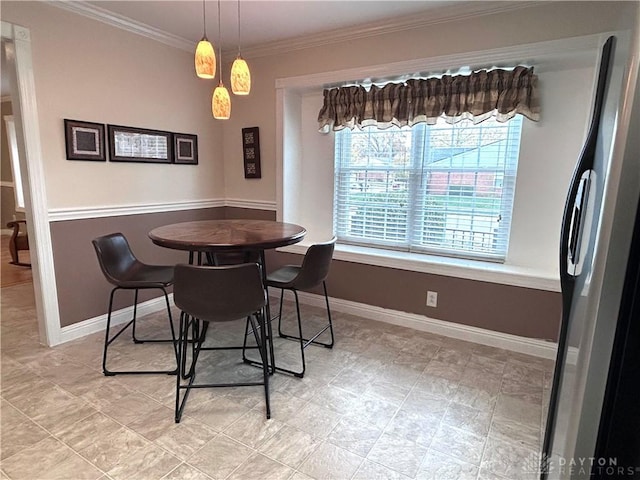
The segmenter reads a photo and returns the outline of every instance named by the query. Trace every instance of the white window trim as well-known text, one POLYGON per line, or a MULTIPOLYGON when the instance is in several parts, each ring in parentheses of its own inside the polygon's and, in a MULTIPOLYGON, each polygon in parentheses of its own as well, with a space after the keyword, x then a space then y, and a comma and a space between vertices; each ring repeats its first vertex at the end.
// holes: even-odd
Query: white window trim
MULTIPOLYGON (((337 260, 416 272, 460 278, 547 291, 560 292, 560 283, 558 277, 552 276, 546 271, 511 265, 500 264, 483 261, 463 259, 396 251, 352 245, 336 244, 333 258, 337 260)), ((304 241, 297 244, 277 249, 277 251, 301 255, 305 254, 312 241, 304 241)))
MULTIPOLYGON (((431 70, 452 68, 456 66, 495 65, 507 64, 525 59, 530 63, 561 62, 584 56, 596 61, 600 45, 612 32, 604 32, 597 34, 528 44, 483 51, 403 61, 391 64, 362 67, 276 79, 276 189, 277 219, 285 222, 288 215, 285 199, 290 193, 285 188, 289 183, 284 175, 296 177, 296 172, 286 171, 283 165, 298 162, 295 152, 285 151, 285 134, 288 119, 285 114, 295 112, 290 103, 308 91, 319 86, 336 84, 356 78, 362 78, 398 75, 411 71, 421 71, 427 64, 431 70)), ((547 269, 538 269, 510 264, 495 264, 487 262, 400 252, 356 246, 336 245, 334 259, 352 262, 419 272, 536 289, 559 292, 560 288, 558 276, 547 269)), ((297 254, 304 254, 312 241, 307 241, 277 250, 297 254)))

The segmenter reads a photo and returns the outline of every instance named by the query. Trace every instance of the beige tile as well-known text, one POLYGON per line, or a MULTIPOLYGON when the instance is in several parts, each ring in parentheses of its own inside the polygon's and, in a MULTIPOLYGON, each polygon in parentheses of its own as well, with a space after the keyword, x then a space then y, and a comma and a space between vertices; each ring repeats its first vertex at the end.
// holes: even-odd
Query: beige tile
POLYGON ((404 438, 386 433, 384 433, 367 456, 368 460, 381 464, 391 469, 413 478, 416 474, 427 451, 427 447, 421 446, 404 438))
POLYGON ((505 368, 506 363, 506 359, 495 358, 497 356, 486 356, 476 352, 471 355, 469 362, 466 366, 471 366, 481 371, 489 373, 498 375, 502 375, 505 368))
POLYGON ((414 389, 418 389, 426 393, 436 396, 446 397, 448 398, 454 395, 457 390, 459 382, 442 377, 427 373, 423 373, 414 386, 414 389))
POLYGON ((113 467, 107 472, 109 476, 115 480, 128 480, 132 478, 141 479, 155 479, 160 478, 172 471, 175 467, 181 463, 180 460, 153 444, 148 444, 141 449, 132 451, 127 455, 122 458, 122 461, 113 467))
POLYGON ((398 406, 403 402, 411 390, 410 384, 404 385, 400 385, 382 381, 374 381, 368 385, 363 393, 376 397, 398 406))
POLYGON ((58 433, 57 437, 64 442, 75 451, 79 452, 86 448, 91 446, 96 442, 108 437, 122 430, 122 425, 101 413, 96 413, 66 427, 58 433))
POLYGON ((333 444, 358 455, 362 457, 366 456, 382 433, 382 430, 372 425, 347 418, 343 418, 327 437, 327 441, 333 444))
POLYGON ((307 403, 297 414, 285 421, 289 425, 295 427, 312 435, 318 437, 326 437, 337 424, 341 418, 341 415, 331 410, 312 403, 307 403))
POLYGON ((224 397, 219 397, 206 402, 193 405, 189 405, 190 397, 187 401, 183 415, 190 417, 207 425, 218 431, 222 431, 229 425, 249 411, 249 409, 243 405, 234 402, 224 397))
MULTIPOLYGON (((270 395, 271 418, 283 421, 299 412, 308 402, 308 400, 304 400, 292 395, 277 391, 273 391, 270 395)), ((259 411, 263 411, 263 405, 258 404, 254 409, 259 411)))
POLYGON ((442 420, 443 424, 455 427, 472 433, 481 436, 485 436, 488 434, 493 412, 492 410, 481 410, 453 402, 449 406, 442 420))
POLYGON ((164 407, 147 396, 137 392, 132 392, 122 398, 117 402, 104 407, 101 411, 124 425, 128 425, 155 410, 162 408, 164 407))
POLYGON ((451 348, 445 346, 441 347, 433 358, 434 361, 436 361, 448 364, 462 366, 466 365, 469 361, 471 357, 471 352, 463 350, 451 348))
POLYGON ((442 414, 436 415, 419 415, 412 411, 400 409, 385 429, 385 433, 400 437, 423 446, 429 446, 441 422, 442 414))
POLYGON ((508 378, 505 378, 502 383, 500 392, 511 397, 518 398, 527 402, 540 404, 543 399, 543 390, 542 386, 531 383, 522 383, 517 381, 513 381, 508 378))
POLYGON ((217 435, 215 430, 192 419, 187 417, 182 419, 180 423, 166 429, 160 436, 155 439, 154 443, 165 449, 180 459, 185 460, 202 447, 217 435))
POLYGON ((326 385, 318 389, 317 392, 309 401, 313 403, 341 414, 345 414, 346 413, 355 406, 359 399, 359 395, 332 385, 326 385))
POLYGON ((154 441, 162 435, 169 429, 173 428, 175 424, 175 417, 174 410, 161 405, 152 404, 148 413, 143 414, 128 424, 128 427, 150 440, 154 441))
POLYGON ((445 412, 450 402, 450 399, 443 397, 435 396, 419 389, 414 389, 408 396, 403 405, 402 409, 412 414, 420 416, 433 415, 443 415, 445 412))
POLYGON ((188 464, 182 463, 173 470, 168 474, 161 479, 164 480, 209 480, 212 478, 201 472, 188 464))
POLYGON ((459 381, 461 378, 465 369, 465 365, 452 364, 434 359, 428 363, 423 372, 423 376, 427 374, 445 378, 454 381, 459 381))
POLYGON ((298 469, 299 471, 316 479, 333 479, 340 480, 350 478, 355 473, 362 462, 363 458, 329 443, 323 443, 308 457, 298 469))
POLYGON ((93 438, 93 442, 89 442, 84 448, 77 450, 82 456, 102 470, 107 471, 121 463, 124 463, 129 456, 146 448, 151 443, 134 432, 124 427, 120 427, 119 429, 111 432, 102 432, 101 436, 93 438))
POLYGON ((287 466, 273 460, 261 454, 257 453, 248 459, 227 478, 230 480, 287 480, 295 471, 287 466))
POLYGON ((294 468, 298 467, 322 442, 318 437, 314 437, 308 433, 293 427, 286 425, 260 446, 259 450, 266 455, 278 461, 294 468))
POLYGON ((0 408, 0 460, 3 460, 33 445, 50 436, 50 434, 11 406, 8 402, 2 401, 0 408))
POLYGON ((416 476, 416 480, 476 480, 479 468, 475 465, 460 461, 436 451, 429 451, 425 457, 421 466, 416 476))
POLYGON ((374 396, 365 394, 360 397, 345 416, 355 420, 373 425, 382 430, 393 417, 398 409, 398 404, 394 402, 390 402, 374 396))
POLYGON ((509 443, 518 444, 532 448, 537 448, 541 441, 542 433, 539 426, 534 426, 521 423, 516 420, 496 417, 492 421, 489 436, 491 438, 509 443))
POLYGON ((252 448, 257 448, 264 442, 278 432, 285 424, 279 420, 271 419, 266 419, 264 414, 255 410, 251 410, 237 420, 223 431, 226 435, 239 442, 252 448))
POLYGON ((187 459, 187 463, 195 467, 199 470, 205 473, 214 479, 223 479, 230 475, 236 468, 246 461, 253 452, 250 448, 246 447, 223 435, 219 435, 206 443, 203 447, 187 459))
POLYGON ((481 388, 477 388, 461 384, 452 399, 454 402, 480 410, 490 410, 494 408, 498 397, 498 393, 493 393, 481 388))
POLYGON ((515 445, 497 440, 490 437, 487 442, 486 449, 481 466, 483 471, 493 474, 501 475, 507 478, 516 478, 526 480, 535 478, 539 478, 539 454, 534 450, 521 445, 515 445))
POLYGON ((531 403, 518 397, 514 397, 504 394, 500 394, 498 398, 495 410, 495 414, 496 418, 504 418, 517 421, 521 423, 535 427, 540 425, 542 410, 541 404, 537 403, 531 403))
POLYGON ((439 452, 450 456, 464 462, 479 466, 481 461, 486 439, 486 437, 475 435, 469 432, 451 427, 443 424, 440 427, 434 438, 430 448, 439 452))
POLYGON ((34 445, 25 449, 2 462, 2 470, 13 480, 30 480, 37 479, 41 480, 56 479, 92 480, 100 478, 103 473, 83 459, 62 443, 51 436, 34 445))
POLYGON ((87 403, 82 400, 75 397, 58 387, 54 386, 35 395, 27 399, 22 399, 18 407, 23 413, 53 434, 59 433, 70 425, 97 412, 96 410, 87 403))
POLYGON ((389 468, 369 460, 364 460, 355 474, 352 478, 352 480, 408 480, 412 477, 409 477, 389 468))

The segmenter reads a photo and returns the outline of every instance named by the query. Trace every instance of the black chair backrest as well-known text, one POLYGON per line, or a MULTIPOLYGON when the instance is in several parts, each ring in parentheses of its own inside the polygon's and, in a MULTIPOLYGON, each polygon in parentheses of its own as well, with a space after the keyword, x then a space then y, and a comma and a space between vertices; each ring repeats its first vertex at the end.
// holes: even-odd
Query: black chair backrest
POLYGON ((174 301, 176 306, 186 313, 201 320, 218 321, 229 321, 244 318, 262 309, 266 304, 266 297, 263 285, 260 266, 256 263, 243 264, 217 267, 180 264, 175 266, 174 301))
POLYGON ((329 273, 332 258, 337 237, 333 237, 330 241, 314 244, 308 248, 302 263, 301 269, 294 282, 295 288, 303 290, 315 287, 322 283, 327 277, 329 273))
POLYGON ((120 285, 125 279, 127 273, 140 264, 132 252, 127 240, 122 233, 114 233, 108 235, 96 238, 92 242, 96 251, 99 263, 103 273, 109 282, 115 285, 120 285))

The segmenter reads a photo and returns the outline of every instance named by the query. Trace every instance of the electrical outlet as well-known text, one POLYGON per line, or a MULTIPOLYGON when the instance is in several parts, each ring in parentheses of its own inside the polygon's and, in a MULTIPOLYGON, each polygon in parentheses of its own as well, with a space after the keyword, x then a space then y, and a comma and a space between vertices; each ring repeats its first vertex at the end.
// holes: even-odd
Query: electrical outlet
POLYGON ((437 301, 438 293, 433 291, 429 291, 427 292, 426 301, 426 306, 433 307, 437 307, 437 301))

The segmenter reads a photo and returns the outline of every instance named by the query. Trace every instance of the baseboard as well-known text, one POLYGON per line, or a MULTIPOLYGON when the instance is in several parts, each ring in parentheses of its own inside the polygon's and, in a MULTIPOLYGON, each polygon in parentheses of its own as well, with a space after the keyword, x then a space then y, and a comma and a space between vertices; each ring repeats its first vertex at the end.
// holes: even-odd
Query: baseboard
MULTIPOLYGON (((61 328, 59 339, 59 344, 65 343, 98 332, 104 332, 107 320, 107 313, 99 316, 89 319, 61 328)), ((140 317, 165 309, 166 307, 164 296, 161 296, 138 304, 137 312, 137 316, 140 317)), ((113 312, 110 326, 114 326, 128 322, 132 318, 133 312, 133 305, 113 312)), ((173 307, 173 294, 169 294, 169 302, 173 307)))
MULTIPOLYGON (((557 343, 508 334, 431 318, 422 315, 387 309, 337 298, 330 298, 330 303, 332 310, 363 317, 396 325, 467 341, 508 350, 543 358, 555 360, 557 349, 557 343)), ((324 296, 303 292, 298 292, 300 302, 312 306, 325 308, 324 296)), ((575 364, 577 357, 577 349, 569 348, 567 362, 575 364)), ((278 300, 272 300, 274 306, 278 300)))
MULTIPOLYGON (((556 360, 557 343, 509 334, 430 318, 422 315, 383 308, 337 298, 329 298, 332 310, 374 320, 467 341, 548 359, 556 360)), ((61 329, 60 343, 65 343, 98 332, 104 332, 108 315, 104 314, 61 329)), ((161 296, 138 305, 138 315, 142 316, 156 312, 165 308, 164 298, 161 296)), ((298 291, 300 302, 307 305, 324 308, 324 296, 298 291)), ((133 307, 127 307, 112 313, 112 326, 122 324, 130 320, 133 312, 133 307)), ((570 347, 567 356, 567 363, 576 365, 578 353, 576 348, 570 347)), ((271 295, 271 305, 277 305, 280 297, 271 295)), ((173 307, 173 294, 169 294, 169 301, 173 307)))

